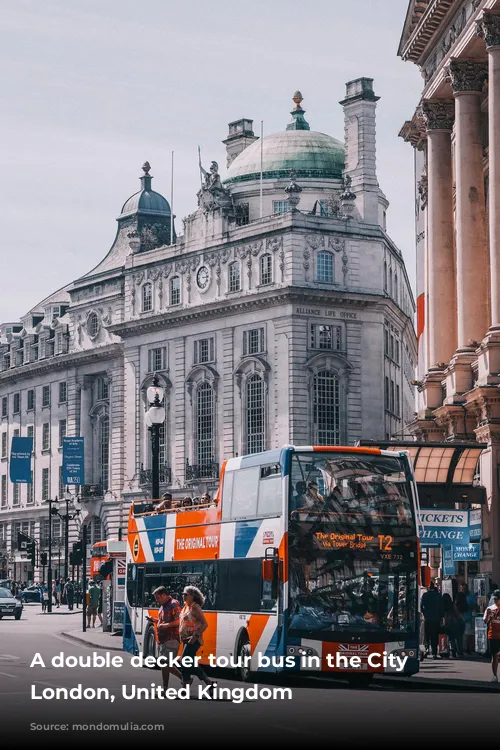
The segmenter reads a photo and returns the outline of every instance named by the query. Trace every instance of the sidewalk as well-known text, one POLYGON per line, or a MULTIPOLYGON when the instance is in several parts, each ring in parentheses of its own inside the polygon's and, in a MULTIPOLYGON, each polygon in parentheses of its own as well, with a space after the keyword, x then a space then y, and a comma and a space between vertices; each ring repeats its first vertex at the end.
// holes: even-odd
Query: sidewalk
MULTIPOLYGON (((478 657, 470 657, 463 659, 440 659, 436 661, 427 658, 421 663, 419 674, 409 677, 388 675, 384 676, 376 676, 376 682, 390 684, 395 687, 399 685, 416 689, 444 689, 474 692, 500 692, 500 684, 490 683, 492 673, 489 659, 478 657)), ((80 628, 66 631, 60 634, 70 639, 87 646, 112 651, 122 651, 122 639, 121 635, 114 636, 109 633, 103 633, 101 628, 91 628, 84 633, 80 628)))

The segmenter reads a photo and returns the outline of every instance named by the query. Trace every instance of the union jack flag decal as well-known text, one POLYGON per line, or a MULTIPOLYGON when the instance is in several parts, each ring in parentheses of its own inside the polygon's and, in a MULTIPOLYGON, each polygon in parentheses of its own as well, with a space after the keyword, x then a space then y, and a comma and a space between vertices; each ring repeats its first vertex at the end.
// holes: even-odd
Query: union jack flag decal
POLYGON ((339 644, 339 651, 344 651, 361 653, 365 653, 365 654, 369 652, 369 646, 366 644, 339 644))

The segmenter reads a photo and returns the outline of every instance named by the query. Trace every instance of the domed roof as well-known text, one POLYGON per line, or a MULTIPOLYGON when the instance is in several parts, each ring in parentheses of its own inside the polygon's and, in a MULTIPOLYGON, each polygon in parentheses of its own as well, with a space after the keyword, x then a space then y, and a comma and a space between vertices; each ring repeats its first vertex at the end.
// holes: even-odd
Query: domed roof
POLYGON ((140 178, 142 186, 141 190, 129 197, 121 209, 120 218, 133 214, 140 213, 145 215, 166 216, 170 216, 171 212, 169 202, 160 194, 152 190, 151 185, 152 176, 149 175, 150 165, 146 161, 142 168, 146 172, 144 176, 140 178))
MULTIPOLYGON (((288 130, 263 137, 262 147, 262 170, 264 179, 288 178, 291 169, 295 169, 297 178, 333 179, 342 177, 345 159, 344 145, 331 136, 318 132, 302 130, 288 130)), ((259 139, 245 149, 230 165, 224 182, 231 183, 259 179, 261 168, 261 144, 259 139)))
POLYGON ((236 157, 228 169, 224 183, 234 183, 259 179, 261 168, 261 146, 263 179, 289 178, 291 168, 296 171, 296 178, 337 179, 342 177, 345 161, 345 153, 344 144, 327 134, 311 131, 304 117, 305 111, 301 108, 302 96, 298 90, 292 98, 296 105, 292 112, 292 121, 284 132, 275 133, 264 137, 262 141, 256 140, 236 157))

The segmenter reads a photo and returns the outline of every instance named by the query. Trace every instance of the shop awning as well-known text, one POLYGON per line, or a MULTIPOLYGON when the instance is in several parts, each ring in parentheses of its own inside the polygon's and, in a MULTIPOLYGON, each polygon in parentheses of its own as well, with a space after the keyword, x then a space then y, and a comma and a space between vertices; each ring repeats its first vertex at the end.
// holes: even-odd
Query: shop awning
POLYGON ((475 504, 483 504, 486 500, 485 488, 479 485, 477 473, 479 457, 488 446, 480 443, 437 443, 408 441, 390 442, 360 441, 360 446, 376 446, 384 450, 398 451, 405 450, 410 454, 418 487, 421 507, 452 507, 454 503, 475 504))

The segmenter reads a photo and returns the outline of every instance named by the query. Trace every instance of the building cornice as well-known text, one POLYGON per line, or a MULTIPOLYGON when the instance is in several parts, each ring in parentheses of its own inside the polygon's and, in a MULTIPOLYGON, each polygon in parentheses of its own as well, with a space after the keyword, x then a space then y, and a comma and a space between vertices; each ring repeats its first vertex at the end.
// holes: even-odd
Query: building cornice
POLYGON ((350 292, 339 290, 319 290, 298 287, 273 289, 264 294, 262 292, 233 300, 220 300, 195 307, 177 311, 167 312, 144 319, 130 320, 107 327, 111 332, 125 339, 163 329, 167 326, 172 328, 203 320, 219 319, 224 316, 231 317, 238 313, 253 312, 285 305, 303 304, 307 305, 342 306, 360 309, 376 305, 381 302, 392 303, 402 317, 409 318, 391 299, 383 294, 372 293, 367 291, 359 292, 350 292))
POLYGON ((74 366, 85 364, 90 364, 117 357, 121 354, 122 348, 121 342, 109 345, 81 351, 58 355, 26 365, 21 365, 0 373, 0 384, 34 377, 49 371, 64 370, 74 366))
POLYGON ((403 60, 418 63, 424 51, 448 14, 456 8, 456 0, 431 0, 416 26, 405 43, 401 45, 398 54, 403 60))

